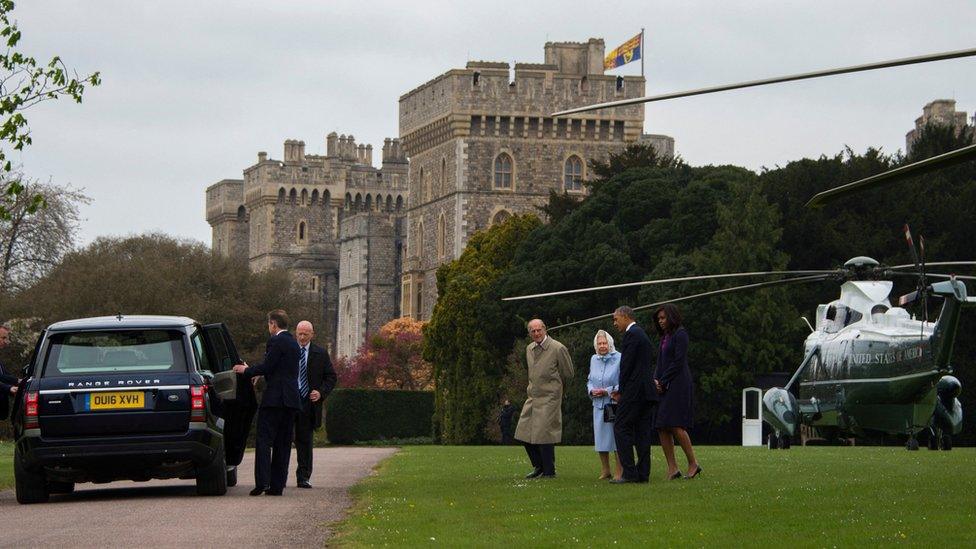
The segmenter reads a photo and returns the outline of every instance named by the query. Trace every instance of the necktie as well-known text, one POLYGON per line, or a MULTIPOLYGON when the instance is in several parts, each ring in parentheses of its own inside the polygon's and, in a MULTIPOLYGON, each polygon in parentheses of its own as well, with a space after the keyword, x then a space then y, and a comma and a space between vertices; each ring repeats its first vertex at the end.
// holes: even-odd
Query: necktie
POLYGON ((301 347, 299 366, 299 375, 298 384, 301 397, 304 398, 308 396, 309 392, 307 374, 307 350, 305 347, 301 347))

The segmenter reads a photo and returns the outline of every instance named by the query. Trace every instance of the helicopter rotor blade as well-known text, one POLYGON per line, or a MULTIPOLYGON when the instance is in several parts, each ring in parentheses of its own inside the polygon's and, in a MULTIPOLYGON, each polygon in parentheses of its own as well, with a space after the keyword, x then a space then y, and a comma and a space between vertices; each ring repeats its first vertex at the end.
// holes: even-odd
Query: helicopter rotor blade
POLYGON ((701 280, 742 277, 790 275, 842 275, 845 271, 835 270, 797 270, 795 271, 766 271, 731 273, 708 275, 701 275, 644 281, 574 289, 536 294, 516 296, 503 298, 502 301, 512 301, 594 291, 606 290, 638 286, 701 280))
POLYGON ((897 181, 976 159, 976 144, 974 144, 917 162, 896 168, 853 182, 836 187, 816 194, 806 203, 806 207, 820 207, 833 200, 864 190, 888 183, 897 181))
POLYGON ((910 250, 914 265, 917 271, 921 272, 921 265, 919 260, 919 256, 912 237, 909 226, 906 223, 903 228, 903 232, 905 237, 906 242, 910 250))
MULTIPOLYGON (((926 277, 943 278, 949 279, 954 278, 965 280, 976 280, 976 276, 965 276, 943 273, 926 273, 926 277)), ((890 276, 917 277, 916 273, 897 272, 888 273, 890 276)))
MULTIPOLYGON (((926 263, 926 266, 976 266, 976 261, 952 261, 948 262, 932 262, 926 263)), ((903 265, 898 265, 887 267, 888 270, 896 270, 912 268, 917 268, 917 266, 913 264, 901 264, 903 265)))
MULTIPOLYGON (((672 303, 745 290, 749 290, 787 284, 824 281, 830 279, 834 275, 820 274, 815 275, 791 278, 773 281, 768 281, 738 286, 679 297, 632 308, 635 311, 656 307, 668 303, 672 303)), ((552 327, 548 330, 553 330, 586 323, 607 318, 612 317, 614 313, 609 313, 552 327)))
POLYGON ((755 80, 732 84, 721 85, 661 95, 627 99, 602 103, 560 111, 550 115, 554 117, 608 108, 625 106, 720 92, 751 87, 794 81, 887 68, 967 57, 976 55, 976 48, 917 56, 839 68, 822 70, 785 76, 755 80))

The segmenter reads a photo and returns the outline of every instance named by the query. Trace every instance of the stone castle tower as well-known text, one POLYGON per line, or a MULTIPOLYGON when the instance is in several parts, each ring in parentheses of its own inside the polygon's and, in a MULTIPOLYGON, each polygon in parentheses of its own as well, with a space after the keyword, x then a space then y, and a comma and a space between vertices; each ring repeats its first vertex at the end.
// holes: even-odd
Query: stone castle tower
MULTIPOLYGON (((967 128, 967 113, 963 111, 956 111, 956 101, 952 99, 938 99, 928 103, 924 106, 922 115, 915 120, 915 128, 906 133, 906 154, 911 154, 913 145, 920 136, 926 125, 933 124, 954 128, 957 135, 967 128)), ((974 116, 974 126, 976 126, 976 116, 974 116)))
POLYGON ((553 118, 550 113, 579 106, 640 96, 644 95, 644 77, 605 75, 603 67, 605 48, 603 39, 592 39, 583 43, 564 42, 544 44, 544 63, 469 62, 464 69, 452 69, 400 97, 399 128, 406 152, 410 158, 408 207, 406 223, 407 245, 403 269, 400 307, 402 315, 428 320, 436 300, 435 273, 437 267, 460 256, 470 235, 513 214, 538 213, 537 207, 547 203, 550 190, 583 195, 589 160, 603 160, 641 137, 644 119, 643 104, 553 118))
MULTIPOLYGON (((243 170, 244 179, 224 179, 206 189, 207 220, 212 227, 214 251, 225 256, 245 258, 253 272, 280 267, 291 271, 295 288, 303 293, 310 310, 318 311, 315 323, 320 342, 334 352, 340 326, 339 305, 341 294, 340 258, 343 251, 339 236, 342 231, 352 243, 359 227, 379 232, 375 225, 385 223, 393 232, 406 209, 407 160, 398 139, 385 139, 380 170, 373 166, 372 145, 356 144, 354 137, 330 133, 326 139, 326 155, 306 155, 304 141, 285 140, 282 160, 269 159, 266 152, 258 153, 257 163, 243 170), (343 232, 343 224, 362 215, 373 218, 372 226, 353 223, 343 232)), ((393 252, 386 263, 378 259, 363 267, 374 280, 385 277, 396 283, 400 271, 393 252)), ((399 315, 394 305, 373 317, 389 320, 399 315)))

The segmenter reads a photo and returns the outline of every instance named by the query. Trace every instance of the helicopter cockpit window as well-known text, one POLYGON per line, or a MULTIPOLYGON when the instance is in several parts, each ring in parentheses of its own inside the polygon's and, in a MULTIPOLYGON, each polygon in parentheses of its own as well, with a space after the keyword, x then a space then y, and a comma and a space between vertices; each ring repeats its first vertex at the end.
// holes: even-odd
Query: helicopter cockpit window
POLYGON ((843 327, 844 327, 847 317, 847 307, 841 303, 833 303, 828 306, 826 311, 824 323, 824 331, 828 333, 835 333, 843 327))
POLYGON ((878 304, 873 306, 871 310, 871 317, 873 322, 878 323, 883 322, 885 314, 888 310, 887 306, 883 304, 878 304))
POLYGON ((863 314, 853 309, 847 309, 846 318, 845 317, 844 327, 859 321, 863 318, 863 314))

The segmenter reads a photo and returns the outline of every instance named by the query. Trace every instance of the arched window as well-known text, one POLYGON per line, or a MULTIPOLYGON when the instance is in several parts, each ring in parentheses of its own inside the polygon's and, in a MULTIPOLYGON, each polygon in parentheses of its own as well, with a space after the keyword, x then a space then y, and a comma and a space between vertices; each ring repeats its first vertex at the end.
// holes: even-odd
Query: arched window
POLYGON ((295 188, 292 188, 289 194, 289 199, 290 203, 295 204, 297 200, 297 192, 295 188))
POLYGON ((564 190, 568 192, 577 192, 582 191, 583 169, 583 163, 579 156, 573 155, 566 159, 564 166, 564 190))
POLYGON ((513 161, 511 156, 506 153, 501 153, 495 158, 494 165, 494 188, 499 189, 511 189, 513 178, 513 161))
POLYGON ((446 170, 447 172, 446 163, 446 159, 442 158, 441 166, 440 179, 440 185, 439 194, 441 195, 446 194, 447 190, 447 185, 446 170))
POLYGON ((322 195, 322 199, 324 207, 328 208, 330 205, 331 199, 331 195, 329 191, 330 190, 325 190, 322 195))
POLYGON ((246 211, 245 207, 242 205, 238 207, 237 216, 237 220, 240 221, 245 221, 246 219, 246 211))
POLYGON ((421 167, 419 171, 419 179, 417 187, 417 195, 421 203, 426 202, 425 197, 426 193, 425 184, 424 169, 421 167))
POLYGON ((307 189, 303 189, 301 193, 301 203, 303 206, 308 204, 308 193, 307 189))
POLYGON ((441 213, 438 220, 437 231, 437 252, 438 258, 443 258, 446 254, 446 222, 444 214, 441 213))
POLYGON ((500 210, 492 216, 490 221, 490 225, 494 225, 502 223, 506 220, 511 217, 511 213, 506 210, 500 210))
POLYGON ((368 194, 366 195, 365 204, 365 208, 364 206, 365 211, 371 211, 372 209, 373 202, 372 195, 368 194))
POLYGON ((299 243, 305 243, 307 235, 306 232, 306 225, 305 221, 300 221, 297 228, 297 237, 299 243))
POLYGON ((350 193, 346 193, 345 200, 345 210, 348 212, 351 208, 353 203, 352 201, 352 197, 350 193))
POLYGON ((357 193, 355 200, 354 208, 357 212, 362 210, 362 206, 363 202, 361 194, 357 193))
POLYGON ((286 197, 286 192, 284 188, 280 188, 278 194, 278 201, 279 203, 283 203, 285 201, 286 197))
POLYGON ((416 243, 415 255, 419 258, 423 258, 424 248, 424 225, 423 220, 420 220, 418 224, 416 243))
POLYGON ((319 194, 317 189, 314 189, 311 195, 311 204, 314 205, 318 202, 319 194))
POLYGON ((402 195, 398 195, 396 201, 395 211, 400 212, 403 206, 403 200, 402 195))
POLYGON ((388 212, 392 211, 392 195, 388 195, 386 198, 385 210, 388 212))

